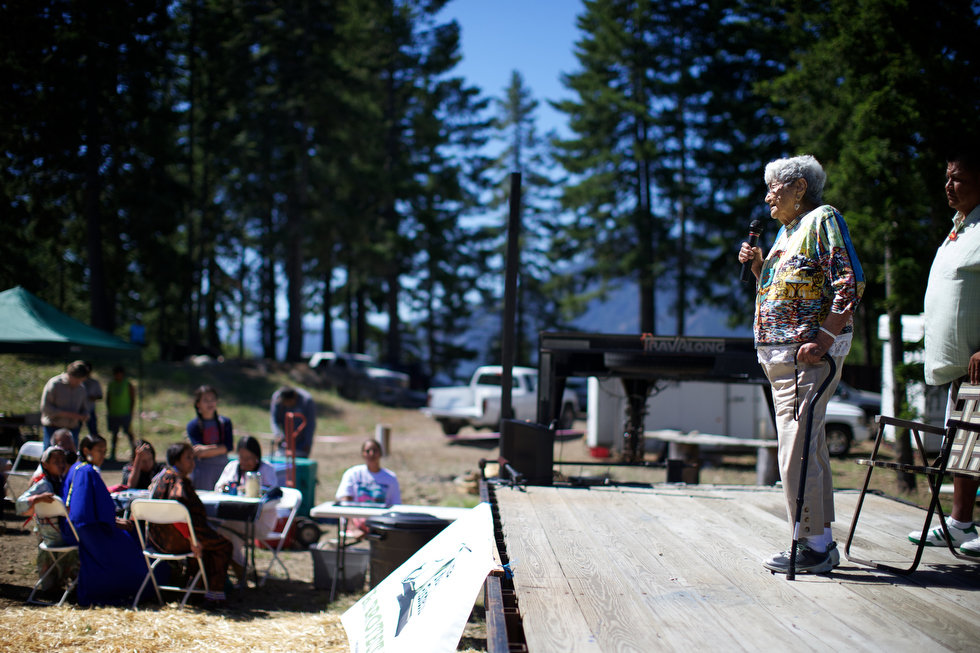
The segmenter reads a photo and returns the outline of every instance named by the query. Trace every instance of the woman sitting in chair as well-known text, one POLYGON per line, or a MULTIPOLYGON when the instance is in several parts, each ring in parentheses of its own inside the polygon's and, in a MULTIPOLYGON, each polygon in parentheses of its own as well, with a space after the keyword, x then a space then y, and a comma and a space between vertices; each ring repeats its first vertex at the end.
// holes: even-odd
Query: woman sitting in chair
MULTIPOLYGON (((34 514, 35 503, 51 503, 56 495, 60 498, 63 487, 64 476, 68 467, 64 450, 56 446, 51 446, 44 450, 41 459, 42 475, 16 501, 17 514, 29 517, 34 514)), ((49 546, 60 546, 64 542, 58 518, 45 519, 37 518, 34 529, 40 539, 49 546)), ((66 576, 70 576, 77 567, 77 554, 71 552, 71 560, 64 558, 68 563, 45 578, 39 589, 45 591, 57 586, 63 579, 56 574, 59 570, 66 576)), ((53 563, 51 554, 38 550, 37 569, 40 579, 53 563)))
MULTIPOLYGON (((240 488, 244 487, 247 472, 259 473, 261 486, 265 491, 278 485, 275 469, 261 458, 261 447, 257 439, 251 436, 244 436, 238 441, 237 454, 239 459, 230 461, 223 470, 215 486, 215 491, 226 492, 235 487, 240 488)), ((233 566, 240 582, 244 583, 244 570, 246 563, 244 550, 246 525, 243 521, 225 520, 219 528, 220 533, 229 539, 233 545, 233 566)), ((255 532, 260 538, 275 529, 278 515, 276 507, 277 502, 268 502, 263 504, 261 513, 255 523, 255 532)))
MULTIPOLYGON (((125 604, 133 599, 146 572, 146 566, 138 540, 130 531, 131 523, 116 517, 116 507, 101 477, 99 468, 106 457, 106 440, 100 436, 88 434, 80 443, 80 460, 68 471, 63 490, 63 496, 70 519, 78 532, 80 567, 76 596, 80 605, 101 604, 125 604)), ((76 543, 70 528, 62 524, 62 535, 66 544, 76 543)))
MULTIPOLYGON (((195 465, 194 449, 188 442, 180 442, 169 446, 166 453, 167 467, 155 477, 150 487, 150 498, 175 500, 185 505, 189 513, 200 550, 193 553, 202 557, 209 590, 205 595, 205 600, 215 602, 227 599, 224 590, 228 567, 232 553, 232 543, 208 525, 205 509, 194 488, 191 478, 195 465)), ((151 524, 149 528, 149 539, 153 546, 162 552, 181 553, 193 551, 187 535, 181 533, 178 526, 166 524, 151 524)))

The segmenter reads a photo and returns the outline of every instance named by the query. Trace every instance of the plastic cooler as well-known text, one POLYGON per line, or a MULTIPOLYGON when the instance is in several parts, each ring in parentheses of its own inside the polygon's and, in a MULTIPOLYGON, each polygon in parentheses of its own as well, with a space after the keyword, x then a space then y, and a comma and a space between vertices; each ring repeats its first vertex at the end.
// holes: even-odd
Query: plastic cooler
POLYGON ((452 522, 427 514, 390 512, 367 520, 368 533, 367 537, 370 542, 370 585, 372 589, 452 522))
MULTIPOLYGON (((317 461, 303 458, 296 458, 296 488, 302 492, 303 500, 297 514, 301 516, 309 516, 310 510, 315 504, 315 489, 317 480, 318 466, 317 461)), ((278 484, 286 487, 287 471, 288 463, 282 457, 276 457, 268 461, 276 471, 278 484)))

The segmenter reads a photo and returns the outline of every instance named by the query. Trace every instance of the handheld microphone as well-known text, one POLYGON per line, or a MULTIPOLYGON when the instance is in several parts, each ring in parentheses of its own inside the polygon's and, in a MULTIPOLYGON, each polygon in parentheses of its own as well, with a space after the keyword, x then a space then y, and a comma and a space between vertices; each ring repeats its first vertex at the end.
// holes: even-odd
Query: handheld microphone
MULTIPOLYGON (((765 224, 760 220, 756 219, 751 222, 749 228, 749 235, 747 242, 750 247, 756 247, 765 224)), ((747 283, 752 277, 752 260, 744 262, 740 275, 740 279, 743 283, 747 283)))

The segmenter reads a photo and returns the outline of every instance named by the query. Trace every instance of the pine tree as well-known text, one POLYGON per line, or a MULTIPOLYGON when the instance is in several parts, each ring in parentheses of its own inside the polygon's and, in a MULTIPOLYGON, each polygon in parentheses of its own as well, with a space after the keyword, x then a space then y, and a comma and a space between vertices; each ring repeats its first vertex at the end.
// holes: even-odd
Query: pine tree
MULTIPOLYGON (((827 199, 843 208, 868 281, 863 300, 866 332, 874 333, 874 316, 883 309, 888 313, 895 376, 893 401, 898 415, 906 411, 905 368, 900 315, 919 312, 932 254, 923 257, 923 243, 938 244, 947 231, 949 212, 942 193, 945 147, 975 131, 975 117, 980 107, 980 25, 970 1, 950 0, 925 5, 901 0, 865 0, 856 3, 830 0, 789 15, 802 28, 796 63, 775 87, 787 104, 786 121, 794 141, 805 144, 824 163, 828 173, 827 199)), ((907 434, 898 439, 900 455, 906 462, 912 458, 907 434)), ((913 476, 899 475, 900 487, 914 488, 913 476)), ((865 349, 869 361, 873 343, 869 336, 865 349)))
POLYGON ((638 279, 640 331, 655 333, 655 290, 657 277, 662 271, 658 254, 665 251, 667 227, 662 217, 655 214, 653 168, 659 147, 652 137, 650 113, 652 88, 645 73, 650 52, 641 27, 652 7, 648 1, 585 0, 585 12, 577 21, 583 36, 575 48, 582 70, 565 76, 563 82, 579 99, 558 102, 554 106, 568 115, 574 138, 557 141, 556 158, 575 179, 563 189, 562 205, 574 213, 565 233, 572 244, 559 243, 565 252, 577 247, 581 253, 571 263, 580 264, 587 280, 625 278, 638 279))
POLYGON ((744 298, 731 292, 736 274, 718 275, 718 269, 736 270, 732 244, 742 237, 760 197, 754 195, 764 162, 778 151, 781 131, 769 113, 770 103, 755 93, 756 85, 780 71, 773 54, 781 51, 770 22, 774 11, 752 3, 622 0, 589 0, 578 24, 585 34, 576 51, 583 70, 566 76, 566 83, 580 98, 555 105, 567 113, 576 138, 559 143, 563 153, 559 157, 574 179, 562 196, 567 207, 575 211, 576 220, 559 246, 563 252, 581 248, 589 281, 637 277, 640 290, 640 327, 643 332, 655 331, 655 290, 658 286, 674 289, 675 332, 684 333, 687 304, 693 300, 723 302, 749 316, 744 298))

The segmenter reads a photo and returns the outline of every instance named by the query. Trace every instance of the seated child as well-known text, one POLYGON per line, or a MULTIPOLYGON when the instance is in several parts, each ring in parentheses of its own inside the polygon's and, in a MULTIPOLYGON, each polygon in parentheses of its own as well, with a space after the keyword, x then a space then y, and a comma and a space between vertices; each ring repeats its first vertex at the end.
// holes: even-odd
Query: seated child
MULTIPOLYGON (((68 468, 65 451, 56 446, 50 446, 43 453, 41 457, 42 474, 16 501, 17 514, 33 517, 36 503, 51 503, 56 495, 60 497, 66 472, 68 468)), ((58 519, 43 518, 35 520, 34 532, 49 546, 57 546, 64 543, 58 519)), ((77 553, 72 553, 70 558, 64 559, 59 568, 60 573, 53 573, 46 578, 39 589, 45 591, 61 585, 66 577, 72 576, 77 568, 77 553)), ((54 562, 51 555, 39 549, 36 563, 39 579, 54 562)))

